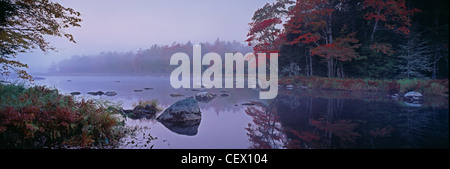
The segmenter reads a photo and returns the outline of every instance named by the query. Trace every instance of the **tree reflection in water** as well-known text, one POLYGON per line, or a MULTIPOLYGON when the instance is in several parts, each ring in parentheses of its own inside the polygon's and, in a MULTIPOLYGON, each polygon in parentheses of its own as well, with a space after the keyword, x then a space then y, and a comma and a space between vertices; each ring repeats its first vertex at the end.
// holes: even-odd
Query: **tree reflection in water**
POLYGON ((355 139, 361 135, 354 130, 359 126, 354 120, 339 119, 334 119, 334 115, 336 111, 342 111, 343 100, 335 99, 328 99, 328 105, 326 113, 323 117, 316 119, 311 118, 312 112, 312 99, 309 99, 309 106, 306 107, 306 114, 309 114, 307 122, 305 126, 300 128, 285 127, 283 126, 277 113, 278 102, 284 102, 279 105, 287 104, 286 108, 292 110, 298 110, 300 103, 299 99, 290 98, 286 99, 274 99, 268 106, 260 102, 252 102, 256 105, 247 108, 246 113, 253 118, 253 123, 249 123, 246 129, 251 143, 250 148, 257 149, 274 149, 287 148, 291 149, 296 148, 306 149, 313 148, 317 149, 324 148, 334 148, 332 142, 335 141, 339 143, 339 147, 345 148, 347 144, 351 144, 356 142, 355 139), (287 137, 288 133, 291 137, 287 137))
POLYGON ((276 99, 268 106, 263 103, 259 102, 251 102, 255 105, 249 107, 245 110, 246 114, 253 118, 253 123, 249 123, 247 128, 246 128, 249 139, 252 144, 249 148, 256 149, 278 149, 283 148, 286 142, 286 137, 283 132, 283 128, 281 124, 274 108, 275 102, 276 104, 276 99))

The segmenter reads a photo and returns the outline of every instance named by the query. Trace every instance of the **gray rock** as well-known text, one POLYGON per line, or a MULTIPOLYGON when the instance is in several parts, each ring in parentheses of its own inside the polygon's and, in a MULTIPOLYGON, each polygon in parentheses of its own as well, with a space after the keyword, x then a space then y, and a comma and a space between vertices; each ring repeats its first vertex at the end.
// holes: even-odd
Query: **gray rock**
POLYGON ((80 95, 82 93, 78 92, 72 92, 69 94, 74 95, 80 95))
POLYGON ((415 100, 422 100, 423 96, 421 93, 413 91, 406 93, 403 97, 407 99, 408 100, 414 101, 415 100))
POLYGON ((181 93, 171 93, 170 96, 173 97, 179 97, 184 95, 181 93))
POLYGON ((113 91, 109 91, 109 92, 104 93, 104 95, 109 96, 113 96, 117 95, 117 93, 113 91))
POLYGON ((149 119, 153 118, 156 114, 157 110, 157 108, 149 104, 145 105, 146 106, 140 105, 136 106, 133 110, 123 110, 124 114, 126 114, 126 116, 131 118, 132 119, 139 119, 144 118, 149 119))
POLYGON ((289 84, 290 85, 286 85, 286 89, 290 90, 294 89, 294 86, 289 84))
POLYGON ((207 92, 200 92, 196 94, 195 97, 195 98, 197 101, 206 103, 210 102, 217 96, 216 94, 212 94, 207 92))
POLYGON ((96 91, 98 92, 89 92, 86 94, 94 95, 95 96, 100 95, 100 96, 104 94, 104 92, 100 91, 96 91))
POLYGON ((193 98, 188 98, 178 101, 165 110, 157 119, 158 121, 163 122, 161 121, 168 122, 177 123, 184 122, 201 120, 201 112, 197 102, 198 101, 193 98))

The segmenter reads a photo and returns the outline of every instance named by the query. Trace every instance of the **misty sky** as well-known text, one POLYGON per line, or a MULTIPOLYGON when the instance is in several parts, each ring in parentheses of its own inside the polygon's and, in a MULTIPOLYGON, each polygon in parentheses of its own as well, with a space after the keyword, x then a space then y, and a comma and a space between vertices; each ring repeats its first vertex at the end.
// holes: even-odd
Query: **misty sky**
POLYGON ((81 13, 83 22, 81 23, 82 27, 69 29, 65 32, 72 34, 77 42, 76 45, 61 37, 46 37, 59 51, 46 54, 37 50, 32 53, 18 54, 17 59, 29 65, 29 72, 46 72, 48 67, 52 62, 56 62, 74 55, 95 55, 104 51, 115 51, 119 52, 136 51, 140 49, 148 49, 152 44, 169 45, 175 42, 186 42, 190 40, 194 43, 207 42, 213 42, 217 39, 229 41, 236 40, 244 43, 254 11, 261 7, 267 2, 271 3, 276 0, 52 0, 58 2, 64 6, 72 8, 81 13))

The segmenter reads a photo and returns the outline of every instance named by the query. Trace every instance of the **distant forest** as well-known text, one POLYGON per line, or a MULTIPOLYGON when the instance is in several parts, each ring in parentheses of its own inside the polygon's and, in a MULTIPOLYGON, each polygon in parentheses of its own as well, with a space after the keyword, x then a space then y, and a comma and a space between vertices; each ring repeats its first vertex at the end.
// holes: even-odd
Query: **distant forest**
MULTIPOLYGON (((245 44, 236 41, 228 42, 217 40, 212 43, 202 43, 202 55, 211 52, 219 53, 223 58, 225 53, 229 52, 279 53, 279 70, 280 76, 318 76, 332 78, 404 79, 416 78, 423 79, 448 79, 449 63, 448 25, 449 13, 449 0, 435 0, 431 1, 415 0, 351 0, 347 1, 333 0, 297 0, 278 0, 266 4, 254 12, 245 44)), ((183 44, 175 43, 163 46, 154 45, 149 49, 132 52, 119 53, 115 52, 105 52, 95 56, 76 56, 52 65, 49 69, 49 73, 134 73, 138 74, 159 73, 169 73, 176 67, 169 65, 170 57, 177 52, 182 52, 192 55, 192 43, 188 42, 183 44)))
MULTIPOLYGON (((48 70, 49 73, 97 73, 132 74, 144 74, 159 73, 163 74, 172 72, 175 67, 170 65, 170 59, 172 55, 178 52, 182 52, 187 54, 192 58, 193 43, 189 41, 186 43, 174 43, 170 45, 154 45, 147 49, 142 49, 136 52, 103 52, 97 55, 80 56, 76 55, 70 58, 51 65, 48 70)), ((208 42, 200 43, 202 50, 202 56, 210 52, 214 52, 220 54, 223 58, 225 53, 231 53, 240 52, 244 54, 251 52, 253 52, 252 48, 245 44, 235 41, 230 42, 217 39, 215 42, 211 43, 208 42)))

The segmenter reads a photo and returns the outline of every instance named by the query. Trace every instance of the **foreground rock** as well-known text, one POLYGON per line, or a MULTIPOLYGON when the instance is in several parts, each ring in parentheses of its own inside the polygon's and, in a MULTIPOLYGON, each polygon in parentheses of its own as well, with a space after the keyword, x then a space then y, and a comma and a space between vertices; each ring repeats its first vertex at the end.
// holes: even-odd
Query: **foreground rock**
POLYGON ((157 119, 158 121, 163 122, 179 123, 183 123, 191 121, 197 121, 201 120, 201 112, 197 102, 198 101, 193 98, 188 98, 178 101, 165 110, 157 119))
POLYGON ((197 101, 207 103, 212 101, 216 96, 217 95, 206 92, 202 92, 198 93, 194 96, 197 101))

